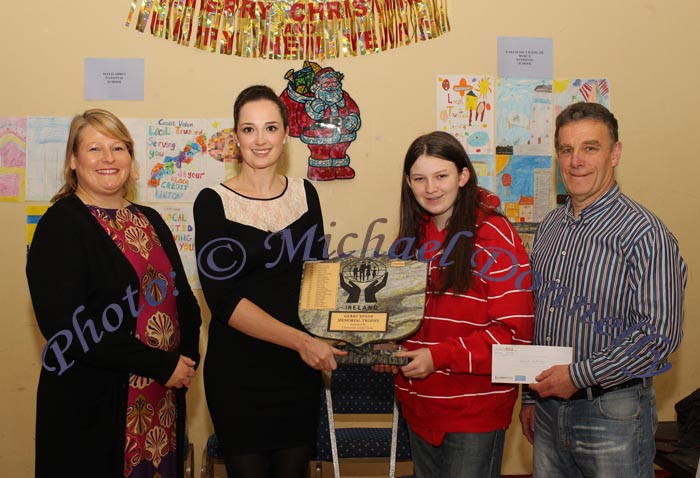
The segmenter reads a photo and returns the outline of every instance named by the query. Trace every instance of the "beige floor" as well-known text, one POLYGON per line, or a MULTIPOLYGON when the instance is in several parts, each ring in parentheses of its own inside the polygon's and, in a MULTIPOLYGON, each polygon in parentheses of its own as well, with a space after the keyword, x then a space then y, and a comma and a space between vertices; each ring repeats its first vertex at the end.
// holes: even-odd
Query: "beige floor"
MULTIPOLYGON (((389 463, 385 460, 375 460, 360 459, 351 461, 345 459, 341 464, 341 473, 343 478, 386 478, 388 475, 389 463)), ((323 462, 319 471, 314 463, 310 464, 310 478, 325 478, 334 476, 332 463, 323 462)), ((410 476, 413 472, 412 462, 399 462, 396 466, 396 477, 410 476)), ((214 478, 227 478, 224 465, 214 464, 214 478)), ((200 478, 200 474, 196 473, 194 478, 200 478)))
MULTIPOLYGON (((344 478, 386 478, 389 474, 389 462, 385 459, 359 459, 347 460, 341 461, 340 466, 341 476, 344 478)), ((313 464, 311 465, 310 478, 321 478, 334 477, 334 472, 332 463, 323 462, 320 470, 313 464)), ((412 462, 397 462, 396 466, 395 474, 396 478, 413 475, 413 467, 412 462)))

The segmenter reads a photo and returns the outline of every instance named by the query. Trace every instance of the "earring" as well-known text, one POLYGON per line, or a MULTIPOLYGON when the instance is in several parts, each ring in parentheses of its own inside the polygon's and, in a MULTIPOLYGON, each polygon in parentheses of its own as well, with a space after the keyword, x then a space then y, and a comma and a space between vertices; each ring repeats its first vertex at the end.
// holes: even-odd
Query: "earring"
POLYGON ((287 141, 286 138, 285 138, 282 143, 284 145, 285 145, 287 141))
POLYGON ((236 143, 236 145, 239 149, 240 147, 240 143, 236 143))

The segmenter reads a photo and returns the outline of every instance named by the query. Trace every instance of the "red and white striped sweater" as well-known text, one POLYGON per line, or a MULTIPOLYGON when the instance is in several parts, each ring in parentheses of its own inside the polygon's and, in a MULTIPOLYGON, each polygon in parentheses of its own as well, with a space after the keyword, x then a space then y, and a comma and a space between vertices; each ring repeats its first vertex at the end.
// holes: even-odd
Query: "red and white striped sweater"
MULTIPOLYGON (((449 289, 440 295, 439 282, 441 250, 431 258, 424 319, 420 329, 403 343, 405 348, 411 350, 427 347, 431 350, 435 371, 425 379, 407 379, 400 373, 396 375, 397 396, 402 404, 403 413, 411 428, 425 440, 434 445, 442 444, 446 432, 484 432, 507 428, 510 423, 514 404, 518 394, 518 386, 491 383, 491 344, 531 344, 533 332, 534 308, 530 287, 529 263, 526 251, 517 233, 505 217, 478 212, 477 221, 472 286, 466 293, 458 294, 449 289)), ((438 231, 430 218, 422 243, 432 240, 444 241, 446 230, 438 231)))

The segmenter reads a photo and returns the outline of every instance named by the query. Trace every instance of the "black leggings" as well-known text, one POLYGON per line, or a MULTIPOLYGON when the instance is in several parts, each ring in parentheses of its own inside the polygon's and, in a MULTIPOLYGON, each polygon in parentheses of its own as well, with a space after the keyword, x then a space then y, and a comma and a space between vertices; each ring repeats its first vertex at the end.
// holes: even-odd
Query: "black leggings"
POLYGON ((234 478, 306 478, 308 475, 309 461, 312 457, 313 449, 309 447, 297 447, 293 448, 286 448, 239 455, 235 455, 225 462, 228 476, 234 478))

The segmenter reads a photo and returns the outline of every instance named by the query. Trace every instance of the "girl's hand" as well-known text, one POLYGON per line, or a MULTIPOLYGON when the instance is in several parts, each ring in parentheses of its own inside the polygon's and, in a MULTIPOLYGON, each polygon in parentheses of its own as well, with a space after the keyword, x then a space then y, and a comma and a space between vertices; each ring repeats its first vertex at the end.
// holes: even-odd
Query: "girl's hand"
POLYGON ((408 364, 401 367, 401 371, 405 377, 423 379, 430 375, 434 370, 434 366, 432 356, 430 351, 427 347, 415 350, 403 352, 396 355, 398 357, 407 357, 412 360, 408 364))
POLYGON ((373 371, 380 373, 389 373, 396 374, 400 371, 399 370, 398 366, 394 365, 384 364, 376 364, 372 366, 373 371))

